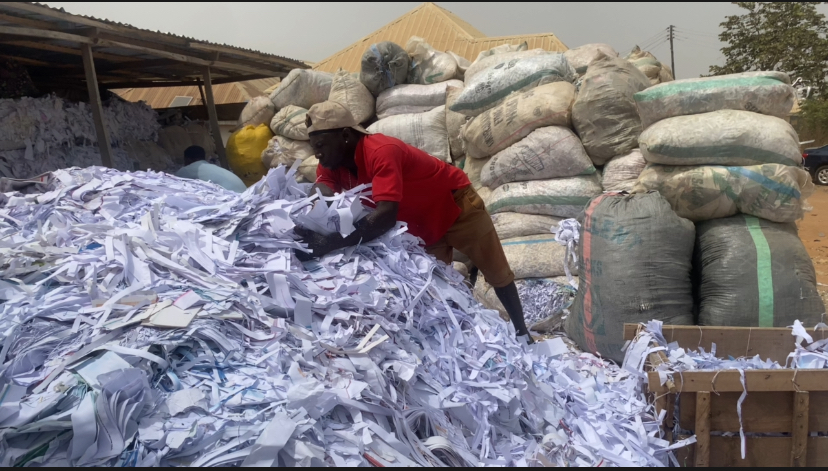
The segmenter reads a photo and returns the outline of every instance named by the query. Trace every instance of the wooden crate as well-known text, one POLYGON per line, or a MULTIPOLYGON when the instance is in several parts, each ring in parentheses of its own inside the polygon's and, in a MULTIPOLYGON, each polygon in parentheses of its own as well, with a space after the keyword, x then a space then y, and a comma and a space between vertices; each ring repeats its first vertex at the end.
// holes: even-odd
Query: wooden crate
MULTIPOLYGON (((743 391, 739 371, 696 371, 673 375, 672 380, 662 387, 657 373, 649 372, 650 392, 654 397, 657 410, 673 410, 676 400, 680 396, 678 417, 681 429, 694 432, 698 443, 676 453, 682 466, 711 467, 729 466, 734 467, 809 467, 828 466, 828 437, 810 436, 812 432, 828 433, 828 370, 788 370, 746 370, 747 397, 742 406, 744 433, 769 434, 786 434, 779 437, 747 437, 746 442, 746 459, 741 459, 740 421, 737 412, 737 402, 743 391), (711 432, 733 432, 733 437, 711 436, 711 432)), ((794 339, 789 328, 753 328, 664 326, 663 335, 668 342, 677 342, 681 348, 696 350, 701 347, 710 352, 711 344, 716 343, 718 358, 757 356, 784 364, 789 354, 793 351, 794 339)), ((673 415, 669 413, 665 421, 665 435, 668 440, 674 441, 685 437, 672 437, 673 415)), ((639 329, 638 325, 626 324, 624 340, 633 340, 639 329)), ((663 355, 651 354, 650 365, 656 365, 666 360, 663 355)), ((808 331, 816 340, 825 339, 828 333, 808 331)))

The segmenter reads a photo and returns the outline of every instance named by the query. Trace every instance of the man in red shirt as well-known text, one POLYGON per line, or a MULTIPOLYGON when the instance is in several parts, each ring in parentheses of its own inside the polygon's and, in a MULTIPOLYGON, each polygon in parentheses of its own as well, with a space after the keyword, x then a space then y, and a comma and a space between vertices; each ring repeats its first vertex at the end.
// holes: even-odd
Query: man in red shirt
POLYGON ((522 308, 511 270, 490 217, 481 198, 477 194, 463 171, 397 139, 379 134, 370 134, 356 122, 351 113, 341 104, 331 101, 312 106, 306 116, 311 145, 320 163, 312 193, 319 189, 325 197, 371 182, 376 210, 357 223, 355 232, 344 238, 337 234, 327 236, 297 228, 297 233, 304 238, 316 258, 332 251, 375 239, 394 227, 399 220, 407 223, 410 233, 422 239, 426 246, 426 251, 449 265, 455 248, 469 257, 492 286, 509 315, 519 335, 532 340, 526 327, 522 308))

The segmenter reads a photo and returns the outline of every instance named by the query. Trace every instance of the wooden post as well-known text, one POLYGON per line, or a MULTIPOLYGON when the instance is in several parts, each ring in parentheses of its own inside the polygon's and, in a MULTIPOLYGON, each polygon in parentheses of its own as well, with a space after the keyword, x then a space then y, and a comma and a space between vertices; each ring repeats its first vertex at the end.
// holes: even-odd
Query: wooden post
POLYGON ((792 432, 791 434, 792 440, 791 456, 790 467, 806 467, 807 444, 809 433, 809 392, 795 392, 792 422, 792 432))
MULTIPOLYGON (((202 104, 206 109, 207 107, 207 101, 205 96, 204 89, 202 82, 199 82, 197 86, 202 100, 202 104)), ((208 117, 209 115, 209 108, 208 110, 208 117)))
POLYGON ((95 69, 91 45, 89 44, 81 44, 82 55, 89 97, 93 115, 97 138, 101 156, 102 166, 113 168, 112 152, 110 139, 105 125, 101 100, 95 69))
POLYGON ((711 397, 710 392, 696 392, 696 406, 695 431, 697 440, 695 454, 695 467, 709 467, 710 447, 711 403, 711 397))
POLYGON ((212 132, 218 155, 221 163, 224 168, 229 169, 229 165, 224 147, 216 109, 215 105, 210 68, 208 66, 204 68, 203 79, 205 86, 208 113, 212 132))

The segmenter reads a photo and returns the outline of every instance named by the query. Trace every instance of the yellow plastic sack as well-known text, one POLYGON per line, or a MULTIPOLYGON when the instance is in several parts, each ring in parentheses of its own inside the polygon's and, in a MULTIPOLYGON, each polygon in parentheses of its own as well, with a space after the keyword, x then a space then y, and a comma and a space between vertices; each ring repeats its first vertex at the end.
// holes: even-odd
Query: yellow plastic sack
POLYGON ((232 134, 228 141, 226 151, 229 165, 231 170, 242 179, 246 186, 250 186, 259 181, 268 171, 261 159, 262 152, 267 148, 269 140, 274 136, 266 123, 258 126, 247 126, 232 134))

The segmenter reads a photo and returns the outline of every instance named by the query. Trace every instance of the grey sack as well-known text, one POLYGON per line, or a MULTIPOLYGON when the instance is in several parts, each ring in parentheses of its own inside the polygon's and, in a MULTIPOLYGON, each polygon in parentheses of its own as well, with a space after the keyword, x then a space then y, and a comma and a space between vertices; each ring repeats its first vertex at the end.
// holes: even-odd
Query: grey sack
POLYGON ((812 261, 799 237, 795 223, 776 223, 752 216, 740 215, 728 218, 706 221, 697 225, 697 240, 694 263, 699 312, 698 324, 713 326, 768 327, 787 327, 799 319, 808 329, 823 321, 825 308, 816 287, 816 275, 812 261))

